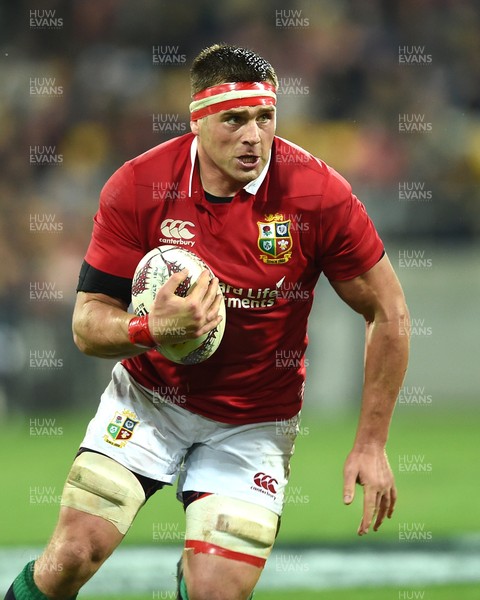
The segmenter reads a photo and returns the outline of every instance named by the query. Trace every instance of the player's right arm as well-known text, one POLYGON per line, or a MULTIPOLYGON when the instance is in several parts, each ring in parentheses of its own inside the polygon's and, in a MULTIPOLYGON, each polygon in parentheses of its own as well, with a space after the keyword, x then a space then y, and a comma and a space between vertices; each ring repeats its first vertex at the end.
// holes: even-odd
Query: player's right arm
MULTIPOLYGON (((128 325, 136 315, 127 312, 130 295, 131 282, 136 266, 145 253, 145 245, 140 242, 145 236, 146 218, 140 218, 141 208, 137 206, 135 175, 132 162, 127 162, 112 175, 101 191, 99 208, 95 216, 92 237, 80 275, 77 298, 73 316, 73 334, 76 345, 85 354, 105 358, 124 358, 137 355, 149 349, 132 343, 128 325)), ((216 278, 209 281, 209 275, 206 271, 199 278, 191 292, 184 298, 175 295, 176 288, 187 276, 186 272, 174 274, 159 290, 148 316, 149 345, 176 343, 196 338, 216 327, 221 319, 218 314, 222 295, 217 296, 218 282, 216 278)))
MULTIPOLYGON (((209 282, 209 274, 206 270, 200 276, 192 292, 184 298, 175 295, 175 290, 188 274, 183 272, 173 274, 158 292, 149 314, 148 325, 150 336, 159 344, 172 344, 199 337, 217 326, 222 319, 218 314, 222 296, 218 294, 218 279, 214 278, 209 282)), ((135 316, 127 311, 128 306, 125 301, 105 294, 78 291, 73 317, 72 327, 75 344, 84 354, 105 358, 125 358, 140 354, 149 349, 132 343, 129 336, 129 323, 135 316)))
POLYGON ((131 343, 128 334, 128 325, 132 317, 127 311, 127 306, 123 301, 100 293, 91 293, 79 291, 77 295, 72 322, 73 338, 77 347, 85 354, 105 358, 117 358, 134 356, 146 350, 131 343))

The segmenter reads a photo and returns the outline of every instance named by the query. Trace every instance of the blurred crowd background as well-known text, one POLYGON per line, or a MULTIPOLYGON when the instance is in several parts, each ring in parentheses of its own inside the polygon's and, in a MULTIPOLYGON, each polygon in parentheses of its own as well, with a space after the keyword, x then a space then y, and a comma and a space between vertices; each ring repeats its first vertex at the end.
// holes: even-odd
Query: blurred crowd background
MULTIPOLYGON (((278 134, 306 148, 344 174, 367 207, 388 248, 414 250, 433 260, 433 269, 398 273, 409 279, 412 295, 425 278, 442 279, 438 264, 444 255, 461 257, 465 284, 458 292, 459 299, 478 287, 467 265, 477 265, 480 228, 480 6, 474 0, 229 0, 223 3, 212 0, 69 0, 20 1, 13 3, 2 2, 0 9, 1 67, 0 100, 0 407, 7 411, 94 406, 112 364, 80 355, 71 341, 70 322, 79 268, 88 244, 100 190, 112 172, 126 160, 175 135, 188 132, 189 65, 201 48, 220 41, 251 47, 271 61, 279 75, 278 134), (37 368, 34 361, 47 355, 52 368, 37 368), (400 123, 422 123, 416 132, 400 123), (416 195, 401 194, 403 189, 423 192, 416 195)), ((445 288, 454 288, 458 267, 451 264, 445 288)), ((445 289, 438 287, 435 297, 424 300, 434 310, 445 289)), ((333 342, 343 332, 330 330, 333 342)), ((471 332, 479 324, 470 321, 471 332)), ((354 347, 361 353, 361 340, 354 347)))

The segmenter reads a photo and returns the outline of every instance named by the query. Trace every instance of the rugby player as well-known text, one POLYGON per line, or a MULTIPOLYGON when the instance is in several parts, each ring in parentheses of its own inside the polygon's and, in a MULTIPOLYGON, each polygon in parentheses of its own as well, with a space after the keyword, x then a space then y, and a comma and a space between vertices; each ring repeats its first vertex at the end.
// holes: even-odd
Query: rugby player
POLYGON ((341 299, 366 320, 363 393, 357 432, 345 462, 343 500, 348 506, 354 499, 356 484, 363 486, 363 515, 357 534, 377 530, 394 509, 397 492, 385 449, 393 408, 406 371, 408 351, 408 314, 404 296, 378 234, 362 203, 353 195, 349 184, 329 166, 294 144, 275 136, 277 77, 271 65, 251 50, 227 45, 214 45, 200 52, 191 66, 191 132, 155 147, 121 166, 103 188, 90 242, 80 274, 73 320, 74 340, 81 351, 89 355, 119 359, 67 477, 57 526, 42 556, 26 565, 7 593, 6 600, 72 599, 121 542, 140 508, 155 491, 178 480, 177 495, 184 505, 186 517, 185 547, 178 574, 178 598, 193 600, 245 600, 250 598, 272 548, 278 530, 303 397, 308 318, 318 277, 323 272, 341 299), (175 273, 159 291, 149 316, 135 317, 127 311, 131 298, 131 281, 137 263, 148 251, 164 243, 188 248, 206 261, 217 276, 211 280, 205 271, 192 292, 183 299, 173 293, 189 273, 175 273), (219 285, 227 305, 226 330, 220 347, 208 361, 192 366, 173 364, 154 349, 159 344, 197 338, 219 324, 219 285), (291 297, 290 289, 302 289, 302 298, 291 297), (163 197, 159 190, 168 190, 174 197, 163 197), (308 223, 308 228, 294 227, 297 222, 308 223))

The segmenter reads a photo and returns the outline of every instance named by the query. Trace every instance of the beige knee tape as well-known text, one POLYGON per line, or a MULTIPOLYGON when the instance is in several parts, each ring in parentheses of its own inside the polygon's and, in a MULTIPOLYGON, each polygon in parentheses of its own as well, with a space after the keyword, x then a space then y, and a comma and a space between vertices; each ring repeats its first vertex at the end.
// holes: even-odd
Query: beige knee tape
POLYGON ((246 554, 266 560, 270 554, 276 535, 278 520, 278 516, 272 511, 253 503, 224 496, 213 494, 195 501, 188 506, 186 512, 186 545, 188 549, 188 542, 194 540, 215 545, 236 553, 246 554))
POLYGON ((145 501, 144 491, 138 479, 127 469, 112 459, 94 452, 83 452, 74 461, 65 485, 60 505, 72 508, 101 517, 113 523, 122 534, 126 533, 131 525, 138 511, 145 501))

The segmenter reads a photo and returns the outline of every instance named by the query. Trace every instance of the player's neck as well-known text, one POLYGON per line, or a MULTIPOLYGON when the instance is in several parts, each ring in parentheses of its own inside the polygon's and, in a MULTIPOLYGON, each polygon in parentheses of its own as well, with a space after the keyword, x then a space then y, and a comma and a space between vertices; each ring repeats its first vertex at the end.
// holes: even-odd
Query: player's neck
POLYGON ((202 150, 200 144, 198 148, 199 168, 200 178, 204 191, 216 197, 233 197, 244 187, 245 183, 232 178, 223 172, 202 150))
POLYGON ((208 169, 205 169, 200 166, 200 177, 203 189, 210 195, 223 198, 228 197, 233 197, 245 186, 239 181, 229 180, 221 173, 208 173, 208 169))

